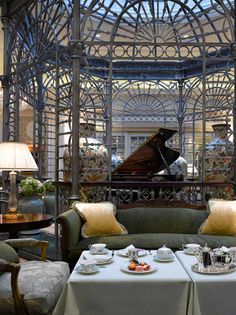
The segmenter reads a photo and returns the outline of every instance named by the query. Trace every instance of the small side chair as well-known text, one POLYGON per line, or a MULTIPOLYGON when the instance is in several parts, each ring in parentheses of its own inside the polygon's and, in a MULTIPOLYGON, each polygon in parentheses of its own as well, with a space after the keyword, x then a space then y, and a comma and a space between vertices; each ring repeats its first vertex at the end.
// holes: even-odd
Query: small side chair
POLYGON ((36 239, 26 238, 24 239, 11 239, 0 242, 0 311, 1 315, 47 315, 52 314, 54 308, 56 304, 61 292, 65 285, 70 273, 68 264, 60 261, 51 262, 46 260, 46 251, 48 246, 48 242, 35 240, 36 239), (26 248, 29 247, 37 247, 41 248, 41 261, 25 261, 21 262, 15 249, 26 248))

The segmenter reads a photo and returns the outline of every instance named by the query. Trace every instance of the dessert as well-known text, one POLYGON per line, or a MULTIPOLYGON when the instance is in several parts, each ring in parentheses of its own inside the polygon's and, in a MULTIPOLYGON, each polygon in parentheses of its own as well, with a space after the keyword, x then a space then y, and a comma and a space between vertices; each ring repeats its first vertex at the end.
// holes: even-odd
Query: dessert
POLYGON ((141 265, 137 265, 135 269, 135 270, 140 272, 144 270, 144 267, 141 265))
POLYGON ((135 270, 136 268, 136 263, 134 262, 130 262, 129 267, 128 265, 129 270, 135 270))
POLYGON ((143 271, 148 271, 150 269, 150 265, 145 262, 141 262, 141 263, 134 261, 136 262, 132 261, 131 261, 128 266, 128 269, 134 271, 142 272, 143 271))

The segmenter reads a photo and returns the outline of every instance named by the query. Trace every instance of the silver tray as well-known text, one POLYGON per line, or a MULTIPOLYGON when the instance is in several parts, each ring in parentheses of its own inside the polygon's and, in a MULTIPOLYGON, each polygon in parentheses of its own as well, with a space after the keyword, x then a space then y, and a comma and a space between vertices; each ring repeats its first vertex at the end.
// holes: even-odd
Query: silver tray
POLYGON ((224 267, 216 268, 217 267, 211 268, 199 268, 199 264, 198 263, 191 266, 192 271, 203 274, 219 274, 230 273, 236 270, 236 265, 232 263, 229 267, 225 268, 224 267))

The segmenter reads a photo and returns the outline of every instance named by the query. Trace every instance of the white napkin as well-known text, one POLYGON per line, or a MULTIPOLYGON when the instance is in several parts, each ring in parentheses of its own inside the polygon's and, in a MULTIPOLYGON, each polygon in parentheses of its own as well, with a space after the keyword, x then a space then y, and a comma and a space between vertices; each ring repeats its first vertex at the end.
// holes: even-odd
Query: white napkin
POLYGON ((134 249, 135 249, 135 246, 131 244, 132 245, 127 246, 124 250, 127 254, 129 250, 134 249))

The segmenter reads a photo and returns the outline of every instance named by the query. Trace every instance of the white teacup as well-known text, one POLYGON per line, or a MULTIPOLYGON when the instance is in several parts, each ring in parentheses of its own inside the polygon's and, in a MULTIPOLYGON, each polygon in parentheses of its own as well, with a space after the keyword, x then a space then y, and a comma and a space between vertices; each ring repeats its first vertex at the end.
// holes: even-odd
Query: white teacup
POLYGON ((80 265, 81 271, 88 272, 93 272, 95 269, 97 261, 95 260, 89 259, 85 259, 87 260, 80 260, 79 264, 80 262, 80 265))
POLYGON ((199 244, 189 243, 190 244, 186 244, 182 245, 182 247, 185 253, 192 254, 194 254, 198 249, 199 251, 200 246, 199 244))
POLYGON ((93 244, 89 245, 89 250, 92 252, 98 253, 102 253, 106 247, 106 244, 104 243, 95 243, 97 244, 93 244))
POLYGON ((162 246, 164 247, 159 248, 156 252, 157 259, 172 259, 173 257, 173 251, 169 248, 165 246, 167 245, 162 246))

